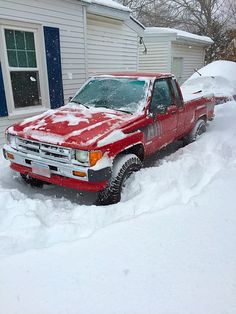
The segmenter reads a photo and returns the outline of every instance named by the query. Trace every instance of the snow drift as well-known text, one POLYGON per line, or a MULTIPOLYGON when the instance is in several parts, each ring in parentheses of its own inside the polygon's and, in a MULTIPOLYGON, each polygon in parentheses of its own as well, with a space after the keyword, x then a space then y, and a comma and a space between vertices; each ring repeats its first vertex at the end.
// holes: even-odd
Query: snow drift
POLYGON ((228 98, 229 100, 236 96, 236 63, 229 61, 215 61, 198 70, 201 75, 201 77, 198 73, 194 73, 181 87, 185 101, 196 98, 206 95, 212 95, 219 98, 224 97, 228 98))
POLYGON ((161 160, 155 160, 154 166, 145 168, 131 177, 127 187, 122 196, 122 201, 118 204, 105 207, 97 207, 91 204, 93 199, 91 195, 82 195, 75 191, 69 190, 54 186, 46 186, 41 190, 26 185, 19 176, 10 170, 7 162, 1 156, 0 201, 0 254, 5 255, 33 249, 47 247, 60 242, 70 242, 82 238, 88 237, 96 231, 104 227, 124 220, 131 219, 145 213, 156 212, 167 208, 172 205, 188 203, 193 197, 200 194, 208 185, 223 169, 235 167, 236 163, 236 127, 235 123, 236 115, 236 102, 230 102, 217 108, 215 121, 210 124, 207 132, 194 143, 179 150, 161 160))

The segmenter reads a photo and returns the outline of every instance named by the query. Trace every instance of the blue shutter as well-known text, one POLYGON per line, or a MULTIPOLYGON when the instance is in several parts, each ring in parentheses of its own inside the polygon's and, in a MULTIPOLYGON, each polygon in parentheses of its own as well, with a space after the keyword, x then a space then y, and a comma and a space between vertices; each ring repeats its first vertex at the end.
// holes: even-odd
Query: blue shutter
POLYGON ((8 116, 8 113, 6 99, 4 85, 2 73, 1 64, 0 62, 0 117, 7 116, 8 116))
POLYGON ((46 52, 47 70, 48 75, 49 91, 50 98, 51 108, 57 108, 64 105, 63 85, 62 80, 61 60, 60 43, 60 36, 58 28, 48 27, 44 26, 44 30, 45 48, 46 52))

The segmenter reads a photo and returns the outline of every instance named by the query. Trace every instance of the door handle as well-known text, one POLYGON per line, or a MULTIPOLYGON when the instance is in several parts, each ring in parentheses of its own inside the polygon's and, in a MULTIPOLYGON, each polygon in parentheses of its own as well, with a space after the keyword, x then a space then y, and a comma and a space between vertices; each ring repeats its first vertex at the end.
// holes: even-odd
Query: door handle
POLYGON ((176 114, 176 111, 172 111, 171 114, 174 115, 176 114))

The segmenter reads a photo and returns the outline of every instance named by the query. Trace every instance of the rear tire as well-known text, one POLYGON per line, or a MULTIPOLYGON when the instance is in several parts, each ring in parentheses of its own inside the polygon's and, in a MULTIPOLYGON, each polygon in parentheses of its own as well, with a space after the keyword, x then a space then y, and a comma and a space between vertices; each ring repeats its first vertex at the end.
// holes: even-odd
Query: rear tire
POLYGON ((126 155, 122 155, 117 157, 114 162, 113 169, 113 174, 109 184, 106 188, 98 193, 96 205, 105 205, 114 204, 119 202, 121 198, 122 189, 124 188, 126 180, 129 178, 132 173, 138 171, 142 167, 142 163, 140 159, 136 155, 132 154, 128 154, 126 155))
POLYGON ((199 119, 196 123, 194 127, 190 133, 186 136, 183 139, 184 145, 187 145, 195 141, 196 141, 197 137, 201 135, 205 132, 206 132, 206 124, 205 120, 201 119, 199 119))
POLYGON ((22 179, 28 184, 29 184, 34 187, 37 187, 42 188, 44 184, 44 182, 38 179, 30 177, 29 175, 25 174, 21 174, 22 179))

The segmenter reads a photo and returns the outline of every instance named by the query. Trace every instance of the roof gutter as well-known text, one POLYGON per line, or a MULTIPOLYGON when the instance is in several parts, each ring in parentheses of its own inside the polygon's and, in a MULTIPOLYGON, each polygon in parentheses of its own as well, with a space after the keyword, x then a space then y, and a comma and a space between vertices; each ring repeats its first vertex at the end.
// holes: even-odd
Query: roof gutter
POLYGON ((204 46, 209 46, 213 44, 214 42, 214 41, 210 39, 208 40, 191 38, 179 35, 177 35, 176 40, 178 42, 184 42, 185 44, 188 43, 196 44, 204 46))

